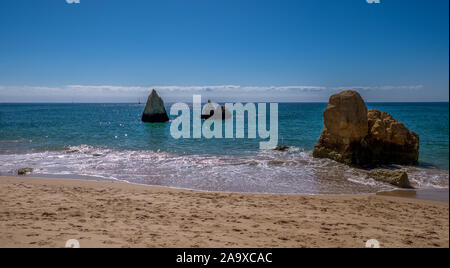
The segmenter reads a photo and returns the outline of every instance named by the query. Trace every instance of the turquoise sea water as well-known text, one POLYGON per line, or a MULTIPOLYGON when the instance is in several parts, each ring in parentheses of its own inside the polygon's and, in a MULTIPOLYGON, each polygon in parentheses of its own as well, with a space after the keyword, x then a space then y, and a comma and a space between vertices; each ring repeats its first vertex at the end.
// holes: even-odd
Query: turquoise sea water
MULTIPOLYGON (((137 183, 216 191, 299 193, 341 193, 372 192, 386 189, 390 187, 365 179, 364 171, 347 167, 330 160, 320 160, 311 158, 311 152, 323 128, 322 112, 327 103, 279 103, 279 144, 291 146, 288 152, 279 152, 259 150, 260 139, 173 139, 170 134, 170 123, 146 124, 140 121, 144 105, 132 104, 0 104, 0 174, 7 175, 22 167, 31 167, 35 169, 34 175, 57 175, 98 177, 108 179, 119 179, 137 183)), ((367 103, 368 108, 375 108, 392 114, 395 118, 420 135, 420 167, 406 167, 415 186, 419 188, 448 188, 449 152, 449 103, 367 103)), ((165 109, 170 110, 170 103, 165 109)))

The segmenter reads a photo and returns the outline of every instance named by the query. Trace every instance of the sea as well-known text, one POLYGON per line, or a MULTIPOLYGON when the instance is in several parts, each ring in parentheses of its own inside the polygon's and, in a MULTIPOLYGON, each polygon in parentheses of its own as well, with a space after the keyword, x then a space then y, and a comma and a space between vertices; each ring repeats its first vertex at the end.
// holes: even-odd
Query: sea
MULTIPOLYGON (((145 104, 28 104, 0 104, 0 176, 16 176, 18 168, 33 168, 32 177, 78 178, 122 181, 139 184, 208 191, 298 194, 342 194, 373 193, 392 190, 393 186, 367 179, 367 170, 347 166, 328 159, 316 159, 312 157, 312 151, 323 129, 322 113, 327 103, 278 103, 278 144, 289 146, 287 151, 262 150, 259 146, 260 139, 205 139, 176 139, 171 136, 170 127, 173 122, 152 124, 140 122, 145 104)), ((390 113, 407 127, 420 135, 420 164, 416 166, 399 166, 407 171, 412 184, 416 189, 449 189, 449 103, 367 103, 368 108, 374 108, 390 113)), ((170 111, 171 104, 167 103, 165 108, 170 111)), ((173 121, 177 116, 170 116, 173 121)))

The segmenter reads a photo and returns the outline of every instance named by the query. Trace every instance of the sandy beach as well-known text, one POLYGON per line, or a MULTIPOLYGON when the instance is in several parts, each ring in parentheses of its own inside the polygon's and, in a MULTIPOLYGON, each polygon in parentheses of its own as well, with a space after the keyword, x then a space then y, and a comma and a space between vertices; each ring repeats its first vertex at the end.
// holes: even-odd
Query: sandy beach
POLYGON ((383 247, 449 247, 449 204, 442 202, 375 195, 318 196, 214 193, 135 185, 126 183, 67 179, 50 179, 23 177, 0 177, 0 247, 64 247, 67 240, 78 239, 82 247, 274 247, 364 247, 367 240, 376 238, 383 247))

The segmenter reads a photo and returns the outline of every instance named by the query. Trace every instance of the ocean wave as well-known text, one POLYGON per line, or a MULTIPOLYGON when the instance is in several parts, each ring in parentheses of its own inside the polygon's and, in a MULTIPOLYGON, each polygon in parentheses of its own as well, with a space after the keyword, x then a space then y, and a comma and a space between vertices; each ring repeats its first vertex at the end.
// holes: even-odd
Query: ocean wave
MULTIPOLYGON (((180 155, 157 151, 149 151, 118 150, 98 146, 80 145, 65 148, 61 151, 32 152, 12 155, 0 155, 0 173, 9 175, 19 168, 30 167, 35 169, 34 175, 44 175, 86 176, 95 178, 126 181, 133 183, 212 191, 238 192, 282 193, 323 194, 335 194, 368 193, 393 189, 393 187, 366 178, 367 171, 350 167, 327 159, 314 159, 311 153, 301 148, 293 147, 283 152, 266 150, 245 156, 219 155, 180 155)), ((415 167, 402 167, 407 171, 414 187, 421 188, 448 188, 449 173, 445 170, 415 167)))

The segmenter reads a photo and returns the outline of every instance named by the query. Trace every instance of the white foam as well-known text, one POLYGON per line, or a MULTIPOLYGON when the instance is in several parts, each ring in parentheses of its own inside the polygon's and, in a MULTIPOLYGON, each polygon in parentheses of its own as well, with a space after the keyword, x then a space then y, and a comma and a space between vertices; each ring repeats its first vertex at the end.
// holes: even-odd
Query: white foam
MULTIPOLYGON (((355 169, 331 160, 313 158, 310 152, 294 147, 284 152, 272 151, 259 151, 252 156, 204 155, 177 155, 164 152, 120 150, 112 150, 107 148, 84 145, 68 147, 66 150, 12 155, 0 155, 0 174, 10 174, 21 167, 33 167, 36 171, 33 175, 40 174, 86 176, 105 179, 120 180, 141 184, 159 185, 180 188, 186 188, 210 191, 313 194, 328 193, 367 193, 393 188, 381 183, 366 179, 366 171, 355 169)), ((449 172, 441 170, 405 167, 414 186, 421 188, 448 188, 449 172)))

